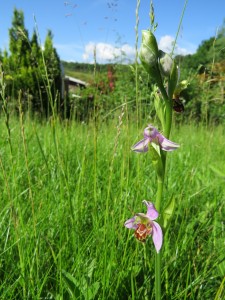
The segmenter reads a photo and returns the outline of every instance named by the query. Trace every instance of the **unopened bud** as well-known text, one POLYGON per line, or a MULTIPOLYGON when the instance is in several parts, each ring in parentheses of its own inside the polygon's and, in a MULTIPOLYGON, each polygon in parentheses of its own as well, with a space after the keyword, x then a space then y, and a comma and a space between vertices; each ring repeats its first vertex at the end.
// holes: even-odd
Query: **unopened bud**
POLYGON ((159 55, 158 51, 158 47, 156 39, 152 32, 149 30, 143 30, 142 33, 142 41, 139 56, 142 63, 147 72, 150 73, 152 72, 152 68, 157 64, 158 60, 158 55, 159 55))
POLYGON ((170 55, 161 50, 159 50, 159 67, 160 71, 163 76, 169 77, 173 66, 173 60, 170 55))

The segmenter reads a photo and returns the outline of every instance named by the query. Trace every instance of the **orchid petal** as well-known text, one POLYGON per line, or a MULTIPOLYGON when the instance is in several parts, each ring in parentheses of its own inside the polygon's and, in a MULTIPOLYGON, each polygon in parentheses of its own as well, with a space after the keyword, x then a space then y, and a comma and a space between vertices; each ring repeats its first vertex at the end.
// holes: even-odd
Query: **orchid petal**
POLYGON ((132 150, 136 152, 147 152, 148 150, 148 143, 150 142, 149 139, 145 138, 146 139, 143 139, 137 143, 132 147, 132 150))
POLYGON ((150 202, 145 201, 147 200, 143 200, 143 202, 147 207, 147 216, 150 220, 154 220, 158 218, 158 212, 155 208, 155 206, 150 202))
POLYGON ((162 230, 160 226, 157 222, 153 221, 153 231, 152 236, 153 242, 155 246, 157 253, 159 252, 162 246, 163 239, 163 235, 162 230))
POLYGON ((129 229, 137 229, 138 227, 138 226, 136 223, 135 225, 136 217, 134 217, 132 218, 127 220, 124 224, 124 226, 128 228, 129 229))
POLYGON ((180 145, 169 140, 164 137, 163 135, 159 134, 158 137, 159 142, 162 150, 167 151, 171 151, 175 150, 180 147, 180 145))

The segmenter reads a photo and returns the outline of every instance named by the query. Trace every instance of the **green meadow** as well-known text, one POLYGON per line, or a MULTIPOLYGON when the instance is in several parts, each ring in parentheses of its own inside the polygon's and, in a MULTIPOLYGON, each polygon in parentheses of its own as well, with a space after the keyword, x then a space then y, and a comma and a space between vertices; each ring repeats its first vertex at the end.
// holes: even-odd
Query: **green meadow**
MULTIPOLYGON (((137 241, 132 230, 128 230, 124 225, 125 221, 139 212, 145 213, 143 199, 155 203, 157 190, 156 174, 149 153, 139 154, 131 151, 131 147, 143 138, 143 130, 149 124, 154 124, 161 132, 162 128, 156 116, 154 101, 160 94, 152 79, 138 61, 138 8, 141 2, 137 0, 136 23, 136 58, 133 64, 127 65, 120 63, 102 65, 61 62, 53 43, 53 34, 49 30, 43 47, 35 30, 30 40, 23 22, 23 13, 15 9, 10 35, 11 53, 0 53, 0 281, 0 300, 148 300, 155 299, 155 250, 151 236, 145 244, 137 241), (89 82, 87 88, 63 90, 62 64, 67 75, 74 76, 89 82)), ((224 61, 225 29, 224 24, 216 39, 212 38, 202 43, 195 54, 186 56, 178 55, 174 58, 181 69, 180 81, 186 80, 185 89, 167 98, 171 112, 175 105, 179 114, 174 111, 170 139, 179 144, 180 148, 164 157, 161 163, 166 161, 166 173, 161 210, 165 212, 169 203, 174 203, 173 213, 164 231, 161 270, 162 300, 225 300, 225 170, 224 83, 225 65, 224 61)), ((175 82, 174 91, 177 83, 177 78, 172 78, 172 71, 169 75, 175 82)), ((159 101, 164 114, 167 108, 159 101)), ((178 75, 176 66, 173 71, 178 75)))
MULTIPOLYGON (((133 232, 124 228, 124 222, 136 212, 144 210, 142 199, 154 201, 156 190, 155 174, 148 155, 134 153, 130 150, 131 146, 141 138, 143 129, 146 125, 143 119, 139 123, 123 109, 113 120, 99 120, 87 123, 69 122, 60 122, 53 118, 46 122, 38 122, 21 116, 10 118, 6 127, 3 116, 0 123, 0 163, 1 173, 0 230, 1 234, 0 245, 0 294, 3 299, 154 299, 154 249, 151 238, 144 245, 134 238, 133 232)), ((225 131, 222 126, 212 127, 191 124, 182 126, 174 124, 171 138, 182 146, 172 154, 168 154, 168 176, 164 193, 163 206, 175 196, 175 210, 164 238, 162 268, 162 299, 224 299, 224 282, 225 264, 224 257, 224 217, 225 213, 224 200, 224 161, 225 131)))

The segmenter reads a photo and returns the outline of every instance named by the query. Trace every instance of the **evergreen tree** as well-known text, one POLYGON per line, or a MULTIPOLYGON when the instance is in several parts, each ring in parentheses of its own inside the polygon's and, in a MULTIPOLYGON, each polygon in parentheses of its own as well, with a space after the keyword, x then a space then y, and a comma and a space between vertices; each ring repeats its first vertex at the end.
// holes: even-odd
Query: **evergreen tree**
POLYGON ((29 59, 27 59, 27 57, 30 51, 29 38, 27 29, 25 28, 24 21, 24 15, 22 11, 15 9, 14 10, 12 23, 12 27, 9 30, 9 49, 11 54, 11 58, 13 65, 15 69, 18 69, 18 67, 28 67, 29 65, 29 59))
POLYGON ((33 67, 38 67, 39 63, 40 63, 41 55, 41 51, 40 47, 38 43, 38 37, 36 31, 34 31, 32 36, 30 44, 31 50, 30 61, 30 65, 33 67))
POLYGON ((3 61, 3 54, 1 50, 0 51, 0 63, 4 62, 3 61))
POLYGON ((10 79, 8 83, 8 92, 12 100, 17 101, 19 91, 22 91, 22 97, 23 109, 32 109, 33 112, 36 111, 49 115, 50 111, 49 109, 56 100, 59 102, 57 107, 61 107, 61 99, 60 95, 61 89, 61 83, 60 60, 56 50, 53 46, 53 36, 50 30, 48 31, 44 45, 43 53, 38 41, 38 37, 36 32, 34 30, 31 40, 29 40, 28 30, 25 28, 24 21, 24 15, 22 11, 14 9, 11 28, 9 30, 9 48, 10 52, 9 56, 0 54, 0 58, 3 62, 4 69, 10 79))

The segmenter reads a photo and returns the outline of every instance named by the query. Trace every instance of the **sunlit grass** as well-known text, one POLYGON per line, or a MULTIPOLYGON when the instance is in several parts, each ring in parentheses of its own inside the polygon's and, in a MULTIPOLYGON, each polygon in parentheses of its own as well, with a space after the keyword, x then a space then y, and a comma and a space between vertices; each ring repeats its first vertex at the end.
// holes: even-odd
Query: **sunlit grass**
MULTIPOLYGON (((3 119, 1 123, 0 155, 1 178, 1 219, 0 224, 1 232, 0 291, 1 299, 39 299, 46 297, 53 299, 144 299, 146 294, 154 296, 154 250, 150 239, 145 247, 134 239, 132 233, 124 228, 123 224, 125 220, 133 215, 134 211, 143 211, 142 199, 154 201, 156 189, 154 171, 150 164, 146 164, 149 155, 139 155, 130 151, 131 145, 141 138, 140 132, 125 113, 122 120, 117 119, 108 123, 88 124, 49 122, 45 124, 27 121, 23 124, 16 119, 10 121, 12 154, 9 145, 8 135, 3 119), (148 257, 146 266, 144 256, 148 257)), ((175 212, 168 230, 163 249, 163 299, 222 299, 224 294, 222 282, 224 274, 224 230, 224 179, 219 177, 211 170, 210 165, 221 169, 223 163, 224 141, 224 131, 222 127, 206 129, 192 125, 187 125, 173 130, 173 140, 181 144, 181 148, 168 157, 168 168, 169 174, 164 203, 174 196, 176 200, 175 212)))

